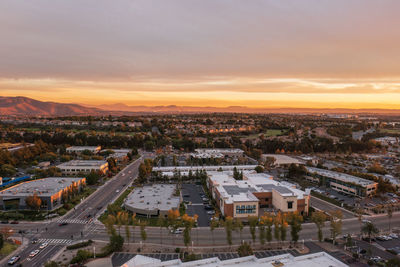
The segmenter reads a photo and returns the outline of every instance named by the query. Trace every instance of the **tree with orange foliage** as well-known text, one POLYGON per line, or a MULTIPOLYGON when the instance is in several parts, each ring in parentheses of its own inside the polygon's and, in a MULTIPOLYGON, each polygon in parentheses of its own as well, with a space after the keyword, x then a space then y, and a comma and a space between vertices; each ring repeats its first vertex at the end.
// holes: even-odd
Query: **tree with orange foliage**
POLYGON ((184 239, 184 243, 187 248, 191 241, 191 230, 193 227, 196 221, 197 221, 198 215, 195 214, 193 217, 190 216, 185 213, 182 217, 182 221, 184 228, 183 235, 184 239))
POLYGON ((296 244, 299 238, 299 232, 301 231, 302 227, 301 222, 302 224, 303 218, 303 217, 295 211, 296 212, 289 213, 288 218, 288 222, 291 228, 291 238, 296 244))
POLYGON ((4 238, 4 240, 7 240, 14 232, 14 230, 10 227, 2 227, 0 230, 0 236, 1 234, 4 238))
POLYGON ((39 211, 40 207, 42 203, 42 201, 40 197, 38 197, 36 193, 34 195, 26 197, 25 201, 27 206, 31 208, 32 209, 39 211))

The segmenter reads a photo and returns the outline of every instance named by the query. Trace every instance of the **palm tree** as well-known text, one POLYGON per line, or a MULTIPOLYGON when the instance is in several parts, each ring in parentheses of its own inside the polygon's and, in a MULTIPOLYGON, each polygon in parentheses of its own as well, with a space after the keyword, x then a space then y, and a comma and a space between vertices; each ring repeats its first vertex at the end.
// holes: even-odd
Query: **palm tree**
POLYGON ((379 233, 379 231, 376 227, 375 225, 370 222, 366 222, 362 227, 361 231, 363 232, 361 233, 367 234, 370 244, 371 242, 371 236, 379 233))
POLYGON ((389 232, 391 232, 391 220, 393 213, 393 207, 394 206, 390 205, 389 206, 387 209, 387 214, 389 221, 389 232))
POLYGON ((166 224, 166 220, 161 216, 163 215, 159 215, 158 219, 157 224, 160 228, 160 235, 161 245, 163 242, 162 229, 165 225, 166 224))

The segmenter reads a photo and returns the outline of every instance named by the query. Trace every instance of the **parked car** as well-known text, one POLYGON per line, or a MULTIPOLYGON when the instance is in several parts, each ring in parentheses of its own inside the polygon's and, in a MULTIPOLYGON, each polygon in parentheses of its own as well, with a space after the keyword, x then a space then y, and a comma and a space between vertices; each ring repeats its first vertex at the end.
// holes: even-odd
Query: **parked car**
POLYGON ((12 221, 11 224, 19 224, 19 222, 17 221, 12 221))
POLYGON ((8 265, 13 265, 20 260, 20 256, 16 256, 12 257, 8 262, 8 265))
POLYGON ((366 219, 362 219, 362 223, 366 223, 364 224, 368 223, 371 223, 371 221, 366 219))
POLYGON ((391 237, 393 239, 397 239, 398 237, 399 236, 393 233, 392 233, 388 235, 390 236, 388 237, 391 237))
POLYGON ((8 220, 4 220, 0 222, 3 224, 8 224, 10 222, 8 220))
POLYGON ((208 213, 206 214, 211 215, 215 215, 215 211, 211 210, 206 212, 208 213))
POLYGON ((63 222, 58 225, 60 226, 65 226, 69 224, 67 222, 63 222))
POLYGON ((173 230, 172 228, 171 233, 175 234, 179 234, 183 233, 183 230, 179 228, 175 230, 173 230))
POLYGON ((33 238, 31 242, 32 244, 36 244, 38 241, 38 239, 37 238, 33 238))

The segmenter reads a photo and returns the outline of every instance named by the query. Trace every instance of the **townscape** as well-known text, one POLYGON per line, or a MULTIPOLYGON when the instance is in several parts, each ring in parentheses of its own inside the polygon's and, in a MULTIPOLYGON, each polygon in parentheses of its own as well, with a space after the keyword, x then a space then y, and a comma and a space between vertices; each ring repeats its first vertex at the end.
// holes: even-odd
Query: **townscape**
POLYGON ((359 263, 397 265, 400 252, 400 198, 399 194, 400 182, 400 116, 311 114, 307 115, 273 114, 213 114, 114 116, 80 116, 45 118, 2 116, 0 130, 1 144, 0 157, 2 184, 0 194, 2 247, 11 251, 17 249, 18 255, 3 258, 11 264, 19 263, 25 266, 67 266, 109 260, 114 267, 138 260, 137 255, 145 255, 154 266, 161 266, 165 260, 204 262, 208 264, 217 261, 240 261, 257 264, 274 261, 303 262, 311 261, 311 255, 336 266, 344 266, 359 263), (256 255, 251 258, 240 258, 248 255, 256 255))
POLYGON ((400 0, 395 0, 126 0, 42 0, 28 1, 0 0, 0 266, 29 267, 400 267, 400 0))

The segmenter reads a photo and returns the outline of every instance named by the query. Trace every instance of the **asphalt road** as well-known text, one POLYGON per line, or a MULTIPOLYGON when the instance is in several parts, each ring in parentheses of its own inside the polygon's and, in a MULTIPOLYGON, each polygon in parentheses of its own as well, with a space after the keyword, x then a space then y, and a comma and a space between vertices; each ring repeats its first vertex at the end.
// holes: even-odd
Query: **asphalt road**
MULTIPOLYGON (((321 210, 327 212, 337 210, 339 207, 333 204, 313 196, 312 195, 310 201, 311 207, 312 207, 318 210, 321 210)), ((340 209, 342 212, 344 220, 345 219, 353 218, 355 217, 353 213, 349 211, 344 209, 340 209)))
MULTIPOLYGON (((225 229, 223 228, 218 228, 211 232, 209 227, 192 228, 191 236, 195 246, 200 246, 227 245, 225 229)), ((183 234, 172 234, 166 229, 161 229, 157 227, 146 227, 147 237, 146 243, 169 245, 183 245, 183 234)), ((352 234, 353 235, 359 235, 361 226, 357 218, 352 218, 350 219, 344 219, 342 225, 342 235, 352 234)), ((300 240, 317 240, 317 231, 314 223, 304 223, 302 226, 302 230, 300 233, 300 240)), ((388 230, 388 219, 386 214, 365 217, 376 225, 378 229, 384 230, 388 230)), ((102 240, 106 241, 109 237, 105 228, 103 225, 98 225, 90 234, 89 238, 95 240, 102 240)), ((244 227, 242 233, 238 232, 233 232, 233 242, 237 244, 242 240, 247 241, 251 241, 251 235, 248 227, 244 227)), ((131 242, 140 242, 140 231, 137 226, 135 229, 131 229, 131 242), (132 231, 134 235, 132 238, 132 231)), ((392 226, 396 225, 400 225, 400 213, 394 213, 392 219, 392 226)), ((328 221, 323 229, 324 237, 330 237, 329 223, 328 221)), ((287 240, 290 240, 290 229, 287 230, 287 240)), ((121 231, 121 235, 124 236, 124 230, 122 227, 121 231)), ((258 232, 255 240, 258 242, 258 232)))
POLYGON ((60 219, 46 223, 23 223, 12 226, 17 234, 19 229, 27 229, 30 231, 25 237, 30 239, 35 238, 39 239, 38 244, 30 244, 19 253, 21 257, 21 263, 27 266, 36 267, 41 266, 57 253, 66 245, 81 239, 87 239, 89 233, 96 227, 95 218, 99 216, 109 203, 113 202, 129 185, 137 176, 138 172, 138 167, 141 161, 141 158, 126 167, 119 173, 105 184, 99 188, 90 196, 82 202, 73 210, 60 219), (30 252, 38 248, 42 242, 49 242, 49 246, 41 250, 40 253, 31 259, 29 257, 30 252), (61 226, 58 225, 62 222, 67 222, 69 225, 61 226))

